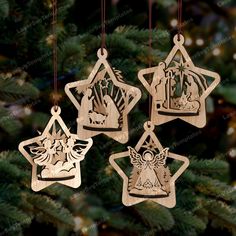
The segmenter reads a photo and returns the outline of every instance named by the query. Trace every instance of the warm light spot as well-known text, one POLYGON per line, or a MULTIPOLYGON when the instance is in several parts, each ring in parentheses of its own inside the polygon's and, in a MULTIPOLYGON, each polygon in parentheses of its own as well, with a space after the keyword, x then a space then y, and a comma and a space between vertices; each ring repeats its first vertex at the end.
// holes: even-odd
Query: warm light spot
POLYGON ((232 127, 229 127, 227 131, 227 135, 232 135, 235 131, 236 130, 232 127))
POLYGON ((176 27, 178 24, 178 23, 177 19, 172 19, 170 23, 170 24, 172 27, 176 27))
POLYGON ((236 60, 236 53, 233 54, 233 59, 236 60))
POLYGON ((196 40, 196 44, 199 46, 203 46, 204 44, 204 40, 200 38, 196 40))
POLYGON ((185 43, 186 46, 188 46, 192 45, 192 41, 193 42, 191 38, 186 38, 185 43))
POLYGON ((236 149, 234 148, 232 148, 229 152, 229 156, 233 158, 235 158, 236 156, 236 149))
POLYGON ((31 116, 32 111, 29 107, 25 107, 24 110, 25 115, 29 116, 30 114, 31 116))
POLYGON ((216 56, 220 55, 221 52, 219 48, 215 48, 212 53, 213 53, 214 56, 216 56))

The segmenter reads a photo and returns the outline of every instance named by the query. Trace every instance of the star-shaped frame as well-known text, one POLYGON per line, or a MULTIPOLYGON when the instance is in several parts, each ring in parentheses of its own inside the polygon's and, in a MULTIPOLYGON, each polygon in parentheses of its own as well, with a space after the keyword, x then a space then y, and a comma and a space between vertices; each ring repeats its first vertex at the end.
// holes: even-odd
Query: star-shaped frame
POLYGON ((29 161, 32 166, 32 177, 31 186, 34 191, 39 191, 55 183, 63 184, 77 189, 81 184, 80 161, 82 161, 93 143, 92 139, 80 140, 77 135, 71 134, 60 116, 61 109, 58 106, 51 109, 52 116, 49 121, 45 129, 41 135, 37 137, 24 141, 19 144, 19 150, 25 158, 29 161), (43 172, 50 176, 42 177, 43 172), (59 127, 59 131, 56 131, 56 123, 59 127), (50 172, 51 169, 55 172, 50 172))
POLYGON ((115 70, 111 67, 106 59, 108 54, 105 48, 102 55, 102 49, 99 49, 97 53, 98 59, 92 71, 87 79, 70 83, 65 86, 65 91, 67 95, 77 109, 78 111, 78 117, 77 121, 78 125, 78 136, 82 139, 86 139, 103 133, 113 139, 121 143, 126 143, 128 140, 128 119, 127 117, 129 113, 141 97, 141 91, 137 88, 124 83, 120 74, 120 72, 115 70))
MULTIPOLYGON (((170 177, 169 184, 169 194, 164 197, 158 197, 152 196, 148 198, 144 196, 139 197, 132 195, 129 191, 130 184, 129 182, 129 178, 125 172, 121 168, 117 163, 117 160, 125 158, 130 157, 130 152, 128 151, 123 152, 111 155, 109 159, 110 163, 120 176, 123 180, 123 185, 122 200, 123 204, 127 206, 131 206, 142 202, 148 200, 150 200, 169 208, 173 208, 176 204, 175 182, 184 171, 185 171, 189 164, 189 160, 186 157, 169 152, 168 153, 168 158, 183 162, 182 166, 170 177)), ((152 149, 154 144, 160 153, 169 150, 163 148, 153 131, 155 126, 150 122, 146 122, 144 125, 145 132, 135 147, 135 152, 139 153, 141 148, 147 148, 146 141, 149 137, 152 141, 150 143, 148 151, 149 153, 152 149)), ((150 179, 150 171, 146 175, 150 179)), ((132 164, 137 163, 134 160, 132 164)), ((153 162, 156 163, 157 159, 153 162)))
POLYGON ((174 46, 164 62, 160 62, 158 66, 141 70, 139 71, 138 76, 139 79, 153 98, 151 116, 151 121, 156 125, 160 125, 178 118, 197 127, 201 128, 206 125, 206 99, 209 95, 220 82, 220 77, 217 73, 197 67, 193 63, 191 59, 183 45, 184 43, 184 38, 181 34, 178 41, 178 34, 174 38, 174 46), (184 76, 183 71, 187 71, 185 87, 185 92, 183 88, 182 96, 178 99, 172 93, 177 92, 176 82, 173 78, 178 75, 180 79, 180 89, 183 84, 184 76), (145 76, 153 74, 153 80, 151 84, 146 80, 145 76), (178 53, 181 54, 180 63, 173 61, 178 53), (213 80, 208 86, 206 78, 213 80), (176 68, 171 67, 174 62, 176 68), (156 84, 154 80, 158 81, 156 84), (184 58, 185 62, 182 62, 184 58))

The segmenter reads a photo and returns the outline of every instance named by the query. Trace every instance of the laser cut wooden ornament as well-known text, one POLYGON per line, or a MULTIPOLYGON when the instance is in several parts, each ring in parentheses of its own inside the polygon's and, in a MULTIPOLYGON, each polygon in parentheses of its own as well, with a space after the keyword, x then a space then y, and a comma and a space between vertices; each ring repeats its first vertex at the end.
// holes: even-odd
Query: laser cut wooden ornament
POLYGON ((205 100, 213 90, 220 82, 220 78, 219 74, 195 66, 183 45, 184 43, 184 38, 181 34, 178 41, 178 34, 174 38, 174 46, 164 62, 160 62, 158 66, 141 70, 139 71, 138 76, 139 79, 152 97, 151 121, 156 125, 160 125, 178 118, 195 126, 201 128, 206 125, 206 111, 205 100), (153 78, 151 84, 146 80, 145 76, 152 74, 153 78), (209 80, 213 80, 210 83, 209 80))
POLYGON ((71 134, 60 116, 61 110, 59 106, 51 108, 52 117, 50 119, 44 131, 40 136, 24 141, 19 144, 19 150, 23 155, 32 165, 32 179, 31 186, 34 191, 39 191, 57 182, 77 189, 81 184, 80 162, 84 159, 85 155, 92 145, 92 139, 80 140, 77 135, 71 134))
POLYGON ((122 201, 124 205, 129 206, 134 205, 147 200, 150 200, 169 208, 175 207, 176 203, 175 182, 181 174, 185 171, 189 164, 188 158, 169 152, 169 148, 163 148, 153 131, 155 126, 150 122, 146 122, 144 125, 145 132, 135 147, 136 148, 128 147, 128 151, 123 152, 111 155, 109 159, 110 163, 123 180, 123 184, 122 201), (183 162, 182 166, 172 175, 168 166, 167 161, 168 158, 183 162), (126 173, 127 171, 123 170, 117 161, 128 157, 132 166, 130 173, 126 173))
POLYGON ((98 60, 89 76, 87 80, 78 81, 70 83, 65 86, 65 91, 69 98, 78 110, 78 117, 77 121, 78 125, 78 136, 82 139, 86 139, 102 133, 121 143, 126 143, 128 140, 128 121, 127 116, 131 110, 141 97, 141 91, 137 88, 124 83, 122 76, 120 71, 115 70, 111 67, 106 59, 108 54, 104 47, 102 56, 101 48, 97 52, 98 60))

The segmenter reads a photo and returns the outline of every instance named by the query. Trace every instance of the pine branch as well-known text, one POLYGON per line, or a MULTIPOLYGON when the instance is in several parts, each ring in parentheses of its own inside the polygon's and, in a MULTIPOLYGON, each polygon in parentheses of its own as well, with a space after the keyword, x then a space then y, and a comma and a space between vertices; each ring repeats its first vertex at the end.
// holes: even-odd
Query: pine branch
POLYGON ((12 113, 7 109, 1 106, 0 107, 0 128, 10 135, 13 136, 18 134, 19 133, 22 126, 20 122, 17 120, 16 119, 12 113))
POLYGON ((194 158, 191 158, 191 160, 189 168, 190 169, 195 173, 200 174, 205 174, 209 176, 210 175, 216 177, 221 176, 226 174, 224 173, 228 173, 229 169, 229 164, 225 161, 213 159, 214 160, 198 160, 194 158))
POLYGON ((136 233, 139 234, 145 235, 145 234, 149 229, 150 228, 146 227, 140 222, 136 220, 135 219, 135 218, 126 214, 117 213, 113 213, 109 219, 108 218, 107 222, 112 228, 120 230, 123 230, 136 233))
MULTIPOLYGON (((117 27, 114 32, 115 32, 137 43, 138 44, 140 44, 148 46, 149 36, 149 30, 147 29, 138 29, 137 27, 131 26, 119 26, 121 27, 117 27)), ((152 32, 152 40, 155 44, 156 40, 158 42, 159 46, 164 44, 169 43, 169 36, 170 36, 168 32, 164 30, 159 30, 153 29, 152 32)))
POLYGON ((5 79, 1 77, 0 78, 0 100, 2 100, 8 102, 12 102, 16 101, 21 98, 23 98, 26 100, 24 101, 29 101, 29 99, 34 99, 38 97, 39 93, 39 92, 34 86, 27 82, 20 81, 16 81, 18 80, 14 78, 9 79, 5 79))
POLYGON ((41 220, 45 222, 49 222, 53 223, 56 227, 61 227, 61 226, 72 229, 74 226, 74 221, 73 217, 69 211, 67 210, 69 209, 64 208, 61 203, 55 201, 50 198, 43 195, 37 194, 29 194, 29 192, 26 196, 27 200, 33 207, 34 214, 38 214, 38 216, 41 220))
POLYGON ((5 226, 5 227, 9 227, 14 226, 14 223, 23 223, 21 224, 28 223, 28 225, 31 221, 31 217, 30 217, 22 211, 15 207, 5 202, 0 200, 0 209, 1 207, 0 216, 1 228, 5 226))
POLYGON ((232 187, 224 183, 205 176, 199 176, 198 179, 198 181, 195 186, 196 190, 208 196, 214 197, 217 199, 222 199, 226 201, 236 201, 236 190, 232 187))
POLYGON ((213 222, 213 227, 215 227, 228 228, 232 233, 232 231, 236 231, 236 209, 231 207, 224 203, 220 201, 212 200, 204 200, 202 203, 205 208, 208 212, 209 219, 210 218, 213 222))
POLYGON ((25 177, 26 176, 25 172, 20 169, 15 165, 8 162, 4 160, 0 160, 0 183, 3 179, 3 181, 7 181, 12 182, 19 180, 25 177))
POLYGON ((1 183, 0 184, 0 200, 7 202, 11 202, 9 203, 16 205, 20 200, 20 195, 21 191, 19 187, 15 184, 1 183))
POLYGON ((3 18, 4 18, 8 17, 9 13, 9 7, 10 9, 9 2, 8 0, 1 0, 0 7, 0 19, 3 18))
POLYGON ((152 227, 150 228, 155 228, 159 231, 163 230, 164 231, 170 230, 174 225, 175 223, 175 221, 173 217, 168 209, 152 202, 147 202, 149 203, 143 203, 133 207, 141 217, 146 225, 152 227))
POLYGON ((206 226, 206 223, 205 223, 199 218, 195 215, 194 215, 190 212, 188 212, 180 208, 176 208, 178 207, 175 208, 170 210, 175 220, 175 224, 172 230, 173 234, 176 235, 198 235, 205 230, 206 226))

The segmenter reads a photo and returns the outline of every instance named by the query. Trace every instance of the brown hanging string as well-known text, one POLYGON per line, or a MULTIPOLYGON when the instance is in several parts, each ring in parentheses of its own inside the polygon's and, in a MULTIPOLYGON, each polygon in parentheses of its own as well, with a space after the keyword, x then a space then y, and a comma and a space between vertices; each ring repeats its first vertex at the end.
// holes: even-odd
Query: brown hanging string
MULTIPOLYGON (((148 4, 149 14, 148 12, 149 18, 149 68, 151 68, 152 64, 152 0, 149 0, 148 4)), ((149 95, 149 117, 151 117, 151 112, 152 98, 150 94, 149 95)), ((150 74, 150 80, 152 79, 150 74)))
POLYGON ((182 33, 182 4, 183 6, 182 0, 178 0, 178 39, 180 42, 180 36, 182 33))
POLYGON ((58 70, 57 66, 58 62, 57 51, 57 36, 56 32, 57 20, 57 0, 53 0, 53 20, 52 25, 53 43, 53 64, 54 82, 54 94, 53 98, 54 106, 58 106, 58 92, 57 75, 57 70, 58 70))
POLYGON ((106 38, 104 37, 106 37, 105 33, 106 27, 105 29, 106 13, 106 2, 105 0, 101 0, 101 52, 103 56, 103 53, 104 55, 103 50, 105 48, 105 44, 106 38))

